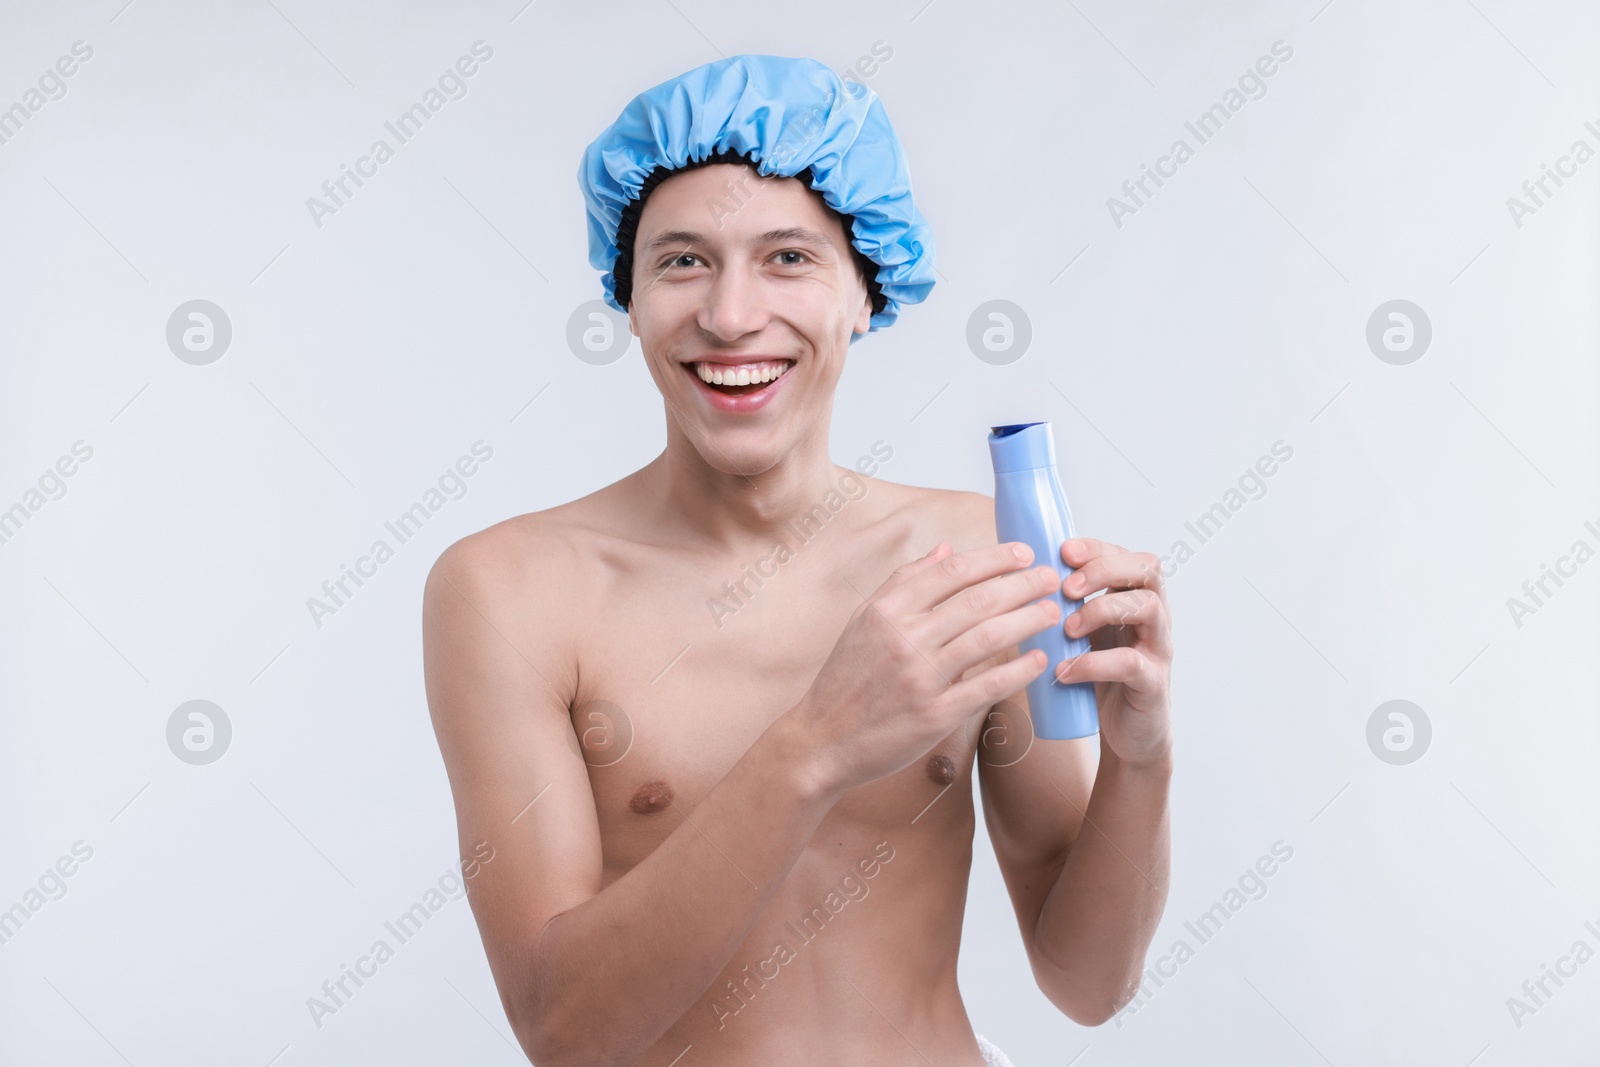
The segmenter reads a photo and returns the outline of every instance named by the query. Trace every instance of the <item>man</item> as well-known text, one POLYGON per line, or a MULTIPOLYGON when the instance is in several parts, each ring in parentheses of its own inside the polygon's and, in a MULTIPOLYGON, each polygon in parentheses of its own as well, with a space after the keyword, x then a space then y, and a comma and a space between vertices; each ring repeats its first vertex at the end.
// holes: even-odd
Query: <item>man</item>
POLYGON ((970 780, 976 763, 989 828, 1038 987, 1066 1016, 1100 1025, 1135 993, 1168 887, 1169 621, 1156 558, 1086 538, 1062 545, 1070 599, 1108 590, 1063 621, 1054 606, 1057 572, 997 539, 989 496, 862 480, 827 456, 832 400, 851 344, 931 288, 932 242, 911 201, 903 157, 876 97, 808 60, 736 55, 642 93, 589 150, 581 176, 608 298, 625 311, 665 405, 669 443, 646 467, 577 501, 503 522, 450 546, 430 573, 423 605, 428 699, 455 800, 461 843, 489 841, 497 859, 480 867, 469 897, 508 1019, 536 1064, 1007 1064, 1004 1055, 972 1031, 955 979, 974 828, 970 780), (1064 665, 1069 680, 1098 683, 1101 743, 1032 740, 1023 687, 1047 668, 1042 654, 1018 655, 1018 643, 1054 624, 1095 649, 1064 665))

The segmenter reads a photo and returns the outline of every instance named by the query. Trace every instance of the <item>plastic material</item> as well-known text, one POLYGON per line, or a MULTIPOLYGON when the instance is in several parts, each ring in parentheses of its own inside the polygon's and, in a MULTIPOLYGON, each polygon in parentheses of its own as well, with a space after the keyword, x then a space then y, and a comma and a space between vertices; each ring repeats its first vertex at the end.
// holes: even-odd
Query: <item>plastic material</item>
POLYGON ((676 169, 722 150, 752 155, 762 176, 792 177, 808 167, 828 207, 851 219, 854 247, 880 267, 876 276, 887 305, 871 317, 869 333, 894 323, 901 304, 924 301, 934 284, 935 245, 929 225, 912 202, 909 164, 877 93, 858 81, 844 81, 826 65, 811 59, 745 54, 705 64, 638 94, 584 151, 577 177, 586 203, 590 263, 602 271, 606 303, 626 313, 615 299, 616 234, 624 209, 637 198, 647 177, 658 167, 676 169))
MULTIPOLYGON (((1057 474, 1052 430, 1048 421, 992 427, 988 440, 995 477, 996 526, 999 542, 1021 542, 1030 545, 1035 556, 1032 566, 1054 565, 1062 581, 1076 570, 1062 561, 1061 544, 1075 536, 1068 503, 1057 474)), ((1047 740, 1083 738, 1098 733, 1099 723, 1094 681, 1061 684, 1054 679, 1059 663, 1090 650, 1088 637, 1068 638, 1062 626, 1067 616, 1081 607, 1082 601, 1067 598, 1058 588, 1054 595, 1061 610, 1060 621, 1019 644, 1024 654, 1038 648, 1048 656, 1048 668, 1026 687, 1035 736, 1047 740)))

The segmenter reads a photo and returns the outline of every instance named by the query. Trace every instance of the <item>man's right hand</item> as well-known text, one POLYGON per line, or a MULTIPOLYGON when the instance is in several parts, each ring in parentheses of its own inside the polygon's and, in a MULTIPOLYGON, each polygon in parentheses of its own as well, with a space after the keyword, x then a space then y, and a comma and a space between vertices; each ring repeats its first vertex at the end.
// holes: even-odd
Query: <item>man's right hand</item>
POLYGON ((1028 567, 1033 552, 1023 543, 1005 542, 953 554, 943 541, 926 556, 898 568, 853 615, 801 703, 791 711, 801 735, 811 747, 826 793, 837 793, 888 776, 911 764, 977 713, 1022 690, 1047 667, 1044 653, 1032 652, 962 679, 964 672, 1062 620, 1053 596, 1061 581, 1054 567, 1028 567))

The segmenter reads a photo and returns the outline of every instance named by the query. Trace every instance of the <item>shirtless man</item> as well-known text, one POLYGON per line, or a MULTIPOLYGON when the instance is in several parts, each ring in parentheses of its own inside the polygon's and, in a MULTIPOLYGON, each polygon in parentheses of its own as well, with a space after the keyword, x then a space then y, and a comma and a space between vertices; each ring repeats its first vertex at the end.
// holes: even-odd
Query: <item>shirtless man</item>
POLYGON ((975 823, 970 781, 976 765, 989 831, 1039 989, 1072 1020, 1098 1026, 1134 995, 1169 886, 1170 628, 1156 557, 1085 538, 1063 546, 1072 599, 1107 589, 1064 622, 1053 605, 1057 573, 997 539, 989 496, 893 484, 831 463, 827 448, 832 402, 853 333, 866 333, 873 307, 841 217, 800 180, 757 177, 743 165, 709 164, 674 174, 653 189, 639 214, 629 320, 666 407, 668 444, 646 467, 577 501, 504 521, 451 545, 430 572, 423 605, 428 701, 453 793, 463 851, 488 841, 495 861, 479 866, 469 896, 504 1008, 520 1045, 537 1065, 930 1064, 971 1067, 985 1063, 957 987, 957 963, 975 823), (1019 642, 1053 624, 1092 640, 1067 677, 1097 682, 1102 735, 1075 741, 1032 740, 1024 686, 1046 668, 1042 654, 1018 655, 1019 642), (793 363, 755 411, 724 411, 692 364, 746 362, 757 356, 793 363), (708 600, 781 541, 790 549, 732 615, 709 612, 708 600), (759 192, 718 228, 707 225, 706 203, 732 180, 759 192), (838 508, 841 487, 866 489, 838 508))

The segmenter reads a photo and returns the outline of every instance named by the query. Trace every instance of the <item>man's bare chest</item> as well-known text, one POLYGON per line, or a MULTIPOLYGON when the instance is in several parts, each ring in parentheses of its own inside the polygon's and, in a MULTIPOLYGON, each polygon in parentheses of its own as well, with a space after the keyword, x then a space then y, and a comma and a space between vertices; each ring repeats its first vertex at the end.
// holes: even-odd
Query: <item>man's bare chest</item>
MULTIPOLYGON (((573 729, 589 770, 609 880, 646 858, 691 812, 773 722, 801 701, 855 610, 883 579, 870 565, 858 573, 819 567, 778 575, 744 596, 733 612, 714 610, 719 583, 692 573, 668 574, 616 584, 595 606, 606 625, 593 627, 578 649, 578 687, 572 710, 573 729)), ((941 820, 970 818, 970 799, 938 809, 932 804, 952 788, 969 785, 976 731, 954 734, 897 774, 846 793, 830 813, 823 829, 837 837, 869 837, 886 827, 908 827, 915 818, 932 830, 941 820)))

